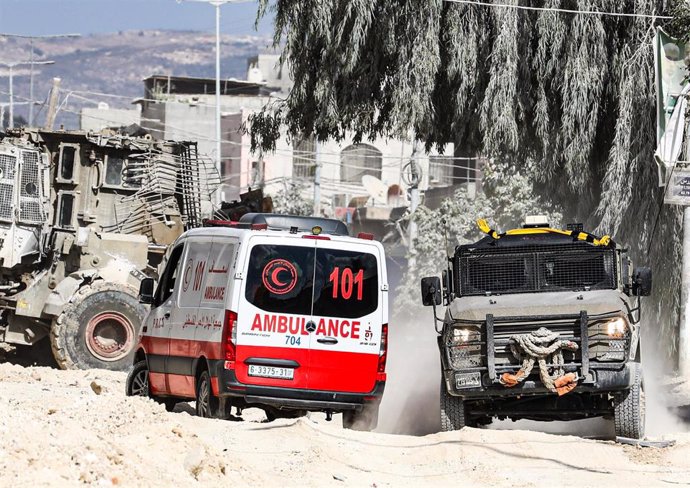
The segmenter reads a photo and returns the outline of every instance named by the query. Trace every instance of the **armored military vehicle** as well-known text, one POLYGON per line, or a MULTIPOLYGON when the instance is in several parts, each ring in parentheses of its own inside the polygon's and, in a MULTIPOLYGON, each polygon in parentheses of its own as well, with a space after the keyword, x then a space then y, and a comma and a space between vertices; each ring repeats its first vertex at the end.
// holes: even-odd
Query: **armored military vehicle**
POLYGON ((502 419, 567 420, 601 416, 613 419, 617 436, 638 439, 644 435, 644 386, 640 354, 640 297, 651 293, 651 271, 647 268, 633 268, 625 250, 607 236, 599 237, 582 231, 582 226, 568 226, 567 230, 552 229, 541 218, 530 218, 524 228, 499 233, 491 229, 485 221, 479 221, 480 227, 488 235, 474 244, 457 246, 442 279, 431 277, 421 280, 423 303, 434 307, 442 369, 440 404, 441 428, 446 431, 489 423, 495 416, 502 419), (436 318, 436 306, 444 302, 446 306, 444 317, 436 318))
POLYGON ((210 197, 219 182, 213 167, 198 157, 195 142, 155 142, 151 138, 81 132, 16 130, 0 136, 0 341, 18 345, 33 345, 48 336, 55 359, 61 368, 88 368, 125 369, 129 366, 145 309, 138 301, 139 282, 146 276, 154 276, 167 247, 187 228, 199 226, 205 212, 210 215, 210 197))

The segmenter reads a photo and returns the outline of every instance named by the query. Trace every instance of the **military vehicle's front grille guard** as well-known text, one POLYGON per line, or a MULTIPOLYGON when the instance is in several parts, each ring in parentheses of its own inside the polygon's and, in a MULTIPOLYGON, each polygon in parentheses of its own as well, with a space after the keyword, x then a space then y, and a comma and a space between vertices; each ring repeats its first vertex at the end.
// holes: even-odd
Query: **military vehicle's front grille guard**
POLYGON ((617 285, 617 258, 615 249, 593 246, 584 242, 577 242, 566 244, 486 248, 459 248, 458 259, 455 259, 458 290, 460 296, 524 293, 594 289, 615 289, 617 285))
MULTIPOLYGON (((491 314, 487 314, 485 320, 457 320, 453 323, 453 327, 460 327, 467 326, 479 328, 481 340, 465 342, 465 346, 481 346, 482 366, 476 367, 462 368, 462 372, 487 372, 492 382, 498 382, 499 375, 505 372, 516 373, 516 364, 502 365, 496 365, 496 351, 500 348, 508 348, 510 335, 532 332, 543 326, 550 329, 561 328, 568 323, 572 324, 573 333, 569 335, 562 335, 559 339, 570 340, 578 344, 579 348, 574 361, 566 361, 563 367, 567 372, 576 371, 583 379, 589 374, 590 364, 590 337, 596 333, 589 328, 591 324, 620 316, 615 312, 593 315, 588 315, 584 310, 577 314, 517 316, 495 317, 491 314)), ((445 351, 447 363, 450 364, 449 347, 445 351)), ((625 346, 626 350, 630 347, 630 341, 628 337, 625 346)), ((454 345, 446 341, 446 346, 454 345)))

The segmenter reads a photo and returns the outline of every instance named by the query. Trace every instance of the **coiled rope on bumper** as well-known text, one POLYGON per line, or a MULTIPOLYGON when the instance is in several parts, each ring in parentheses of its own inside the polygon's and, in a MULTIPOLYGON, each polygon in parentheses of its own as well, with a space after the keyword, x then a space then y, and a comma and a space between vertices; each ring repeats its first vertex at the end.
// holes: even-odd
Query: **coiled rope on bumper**
POLYGON ((558 334, 542 327, 532 333, 512 335, 509 339, 510 350, 513 355, 521 364, 521 368, 516 374, 504 373, 499 379, 500 383, 507 387, 515 386, 529 376, 536 362, 538 364, 541 381, 549 391, 562 395, 574 389, 577 384, 577 373, 565 373, 564 368, 563 350, 575 351, 579 348, 575 342, 568 340, 560 340, 558 334), (553 373, 548 372, 550 367, 553 373))

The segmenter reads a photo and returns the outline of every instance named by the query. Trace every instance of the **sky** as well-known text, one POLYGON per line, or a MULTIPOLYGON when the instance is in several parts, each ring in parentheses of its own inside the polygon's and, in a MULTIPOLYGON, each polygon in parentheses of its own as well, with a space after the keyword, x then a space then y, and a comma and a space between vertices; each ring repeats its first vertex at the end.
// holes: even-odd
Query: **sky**
MULTIPOLYGON (((193 30, 215 32, 215 14, 212 5, 196 1, 156 0, 0 0, 0 33, 7 33, 27 35, 45 35, 67 33, 93 34, 132 30, 166 29, 193 30)), ((254 24, 258 3, 251 1, 246 3, 228 4, 221 7, 221 30, 223 34, 245 35, 255 33, 254 24)), ((264 19, 257 30, 260 35, 271 35, 271 19, 264 19)))

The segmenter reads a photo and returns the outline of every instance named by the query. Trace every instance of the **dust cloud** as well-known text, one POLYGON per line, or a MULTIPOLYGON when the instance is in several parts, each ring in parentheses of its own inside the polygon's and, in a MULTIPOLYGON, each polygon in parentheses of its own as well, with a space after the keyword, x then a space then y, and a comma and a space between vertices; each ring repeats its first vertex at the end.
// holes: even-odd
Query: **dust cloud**
POLYGON ((387 367, 388 378, 381 406, 377 431, 396 434, 424 435, 440 431, 439 405, 440 371, 440 362, 433 317, 431 309, 416 307, 412 318, 396 324, 393 317, 389 326, 389 341, 387 367))

